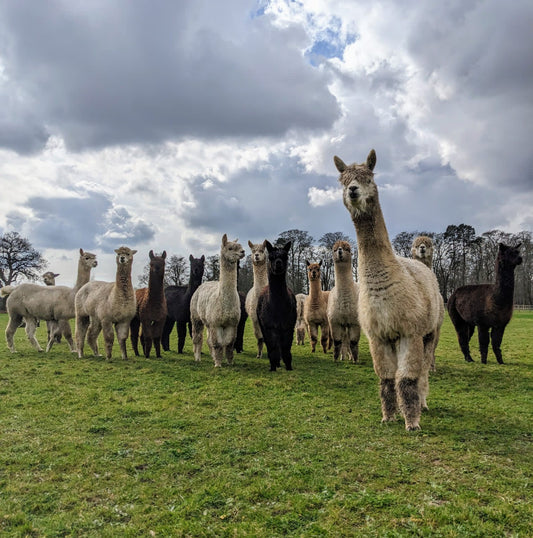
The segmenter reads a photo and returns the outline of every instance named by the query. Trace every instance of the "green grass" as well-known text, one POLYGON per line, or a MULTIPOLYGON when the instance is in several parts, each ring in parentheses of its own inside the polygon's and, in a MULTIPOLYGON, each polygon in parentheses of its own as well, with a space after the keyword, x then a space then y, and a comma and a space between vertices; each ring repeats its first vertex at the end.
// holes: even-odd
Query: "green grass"
MULTIPOLYGON (((235 365, 215 370, 207 354, 199 365, 193 361, 189 339, 183 356, 171 350, 163 358, 119 360, 116 343, 112 361, 89 357, 79 360, 69 353, 65 342, 54 347, 49 354, 34 352, 21 329, 17 330, 15 356, 0 341, 0 535, 5 536, 395 536, 491 537, 530 535, 533 519, 531 508, 531 446, 533 339, 533 312, 517 312, 507 329, 503 342, 504 366, 497 365, 491 351, 488 365, 480 365, 476 342, 472 345, 476 362, 468 365, 462 358, 450 321, 446 318, 437 352, 437 371, 430 376, 429 412, 423 414, 421 432, 405 432, 403 420, 382 426, 377 382, 365 338, 361 339, 360 364, 334 363, 331 354, 310 354, 310 347, 293 346, 294 371, 268 372, 268 359, 256 359, 253 335, 248 321, 244 353, 236 355, 235 365)), ((8 316, 0 315, 1 338, 8 316)), ((44 342, 44 326, 39 329, 38 340, 44 342)))

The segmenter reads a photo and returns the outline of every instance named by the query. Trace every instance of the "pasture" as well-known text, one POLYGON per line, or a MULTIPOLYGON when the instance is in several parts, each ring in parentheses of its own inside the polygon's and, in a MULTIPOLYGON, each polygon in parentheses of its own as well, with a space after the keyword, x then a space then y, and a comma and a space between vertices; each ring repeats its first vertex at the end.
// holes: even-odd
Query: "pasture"
MULTIPOLYGON (((82 360, 69 352, 65 342, 55 345, 49 354, 33 351, 22 328, 15 335, 16 354, 10 355, 3 338, 8 315, 0 314, 0 533, 4 536, 266 536, 417 536, 446 537, 529 536, 533 525, 531 506, 532 436, 533 311, 516 312, 505 333, 502 348, 505 365, 498 365, 491 350, 486 365, 480 364, 476 333, 472 341, 473 364, 464 362, 450 319, 446 316, 436 356, 437 371, 430 374, 429 412, 423 413, 420 432, 405 432, 403 419, 382 426, 377 378, 373 371, 366 338, 362 335, 358 364, 333 361, 332 352, 311 354, 308 335, 305 346, 292 345, 294 371, 269 372, 268 358, 256 359, 256 342, 248 319, 243 353, 235 355, 235 366, 215 369, 205 344, 202 362, 195 364, 189 335, 182 355, 178 355, 176 333, 171 334, 170 349, 161 359, 133 357, 128 339, 128 361, 121 360, 116 339, 111 361, 87 355, 82 360)), ((36 337, 44 344, 46 326, 42 322, 36 337)))

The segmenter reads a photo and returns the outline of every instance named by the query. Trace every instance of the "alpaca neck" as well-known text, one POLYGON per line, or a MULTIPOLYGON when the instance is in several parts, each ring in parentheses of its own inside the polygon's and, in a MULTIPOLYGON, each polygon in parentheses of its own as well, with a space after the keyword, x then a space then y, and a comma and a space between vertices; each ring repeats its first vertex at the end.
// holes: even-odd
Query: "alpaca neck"
POLYGON ((253 277, 254 287, 261 290, 268 284, 268 269, 266 263, 259 264, 253 264, 253 277))
POLYGON ((148 289, 148 293, 150 298, 158 299, 164 296, 163 279, 163 274, 157 275, 150 273, 149 276, 148 289))
POLYGON ((493 294, 495 303, 500 304, 508 304, 513 302, 514 290, 514 267, 505 266, 501 266, 498 259, 496 266, 496 275, 494 285, 494 290, 493 294))
POLYGON ((309 291, 309 300, 311 305, 315 306, 319 304, 320 296, 322 290, 321 285, 320 279, 310 280, 309 291))
POLYGON ((376 200, 376 205, 373 211, 369 214, 352 217, 356 230, 359 254, 358 257, 359 277, 361 282, 374 280, 376 278, 380 279, 385 266, 388 270, 399 265, 392 248, 383 216, 378 200, 376 200))
POLYGON ((133 293, 133 289, 131 277, 131 263, 129 264, 119 264, 117 268, 115 286, 115 293, 121 296, 127 296, 133 293))
POLYGON ((74 291, 78 291, 83 285, 89 282, 90 278, 90 273, 91 269, 85 265, 80 258, 78 265, 77 279, 74 287, 74 291))
POLYGON ((275 274, 269 271, 268 276, 268 284, 270 291, 272 295, 277 295, 286 294, 287 292, 286 277, 286 273, 279 274, 275 274))
POLYGON ((335 279, 335 287, 339 290, 345 289, 353 287, 353 280, 351 263, 346 262, 344 263, 334 263, 335 279))
POLYGON ((222 258, 222 262, 220 266, 220 276, 219 280, 220 284, 220 288, 223 292, 227 290, 237 290, 237 263, 232 263, 228 262, 222 258))
POLYGON ((195 275, 191 273, 187 289, 187 293, 191 296, 201 284, 202 278, 195 275))

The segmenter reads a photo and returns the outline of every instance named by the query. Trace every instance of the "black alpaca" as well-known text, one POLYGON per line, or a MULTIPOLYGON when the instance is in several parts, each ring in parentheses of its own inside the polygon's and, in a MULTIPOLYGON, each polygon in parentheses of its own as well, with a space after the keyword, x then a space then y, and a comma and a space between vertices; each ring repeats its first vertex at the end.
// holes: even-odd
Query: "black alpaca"
POLYGON ((477 325, 481 362, 485 364, 487 359, 489 340, 489 330, 491 344, 498 363, 503 364, 502 354, 500 348, 505 328, 512 316, 513 310, 514 280, 514 269, 523 262, 519 252, 520 244, 515 247, 511 247, 500 243, 495 266, 495 282, 491 284, 468 285, 459 288, 450 296, 447 307, 451 319, 455 327, 461 349, 467 362, 473 362, 469 348, 469 342, 477 325))
POLYGON ((237 329, 236 339, 235 341, 234 348, 235 352, 240 353, 243 351, 243 345, 245 325, 248 315, 245 308, 245 304, 246 296, 244 293, 239 291, 239 295, 241 307, 241 315, 237 329))
POLYGON ((161 342, 164 350, 169 352, 169 339, 175 323, 177 327, 178 343, 178 353, 183 353, 188 324, 190 334, 190 302, 193 294, 202 282, 204 272, 205 256, 199 258, 195 258, 190 254, 190 271, 189 282, 187 286, 167 286, 165 290, 165 295, 167 303, 167 316, 163 331, 161 342))
POLYGON ((265 241, 269 259, 268 285, 264 288, 258 298, 257 313, 259 323, 267 349, 270 362, 270 370, 274 371, 281 366, 282 359, 287 370, 292 370, 292 357, 291 350, 297 314, 295 294, 286 284, 286 275, 288 260, 288 253, 291 247, 290 241, 284 247, 274 248, 269 241, 265 241))

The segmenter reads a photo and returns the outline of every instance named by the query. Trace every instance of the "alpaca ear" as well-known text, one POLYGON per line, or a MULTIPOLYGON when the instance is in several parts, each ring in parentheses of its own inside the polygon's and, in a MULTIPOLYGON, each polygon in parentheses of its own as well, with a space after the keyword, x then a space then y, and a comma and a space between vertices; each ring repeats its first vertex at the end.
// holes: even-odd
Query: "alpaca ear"
POLYGON ((322 265, 322 260, 320 260, 319 263, 319 267, 323 266, 322 265))
POLYGON ((372 149, 367 157, 366 165, 372 172, 376 164, 377 157, 374 149, 372 149))
POLYGON ((249 239, 248 241, 248 246, 251 248, 253 248, 253 244, 249 239))
POLYGON ((289 252, 291 248, 292 244, 292 242, 290 241, 284 246, 284 250, 287 252, 289 252))
POLYGON ((201 260, 203 263, 205 261, 205 257, 206 256, 202 255, 201 260))
POLYGON ((56 277, 60 276, 60 274, 54 274, 54 277, 56 277))
POLYGON ((265 239, 265 244, 266 248, 269 253, 273 250, 273 246, 272 245, 269 241, 265 239))
POLYGON ((150 250, 149 255, 150 260, 151 260, 155 257, 154 256, 153 250, 150 250))
POLYGON ((522 243, 521 241, 519 244, 518 242, 517 246, 516 244, 514 248, 517 249, 519 249, 521 247, 522 243))
POLYGON ((84 253, 83 249, 81 248, 79 249, 80 255, 83 255, 84 253))
POLYGON ((115 249, 114 252, 117 254, 119 254, 119 249, 115 249))
POLYGON ((310 264, 310 263, 307 259, 306 262, 307 268, 310 264))
POLYGON ((166 255, 166 250, 164 250, 161 256, 163 259, 166 259, 167 253, 166 255))
POLYGON ((340 173, 344 172, 346 169, 347 168, 345 163, 337 156, 335 155, 333 159, 334 159, 334 162, 337 169, 340 173))
POLYGON ((190 254, 189 259, 190 262, 192 262, 194 258, 193 258, 192 254, 190 254))
POLYGON ((137 253, 137 250, 132 250, 131 253, 132 256, 137 253))
POLYGON ((227 234, 224 234, 222 238, 222 246, 226 246, 227 242, 228 242, 227 238, 227 234))

